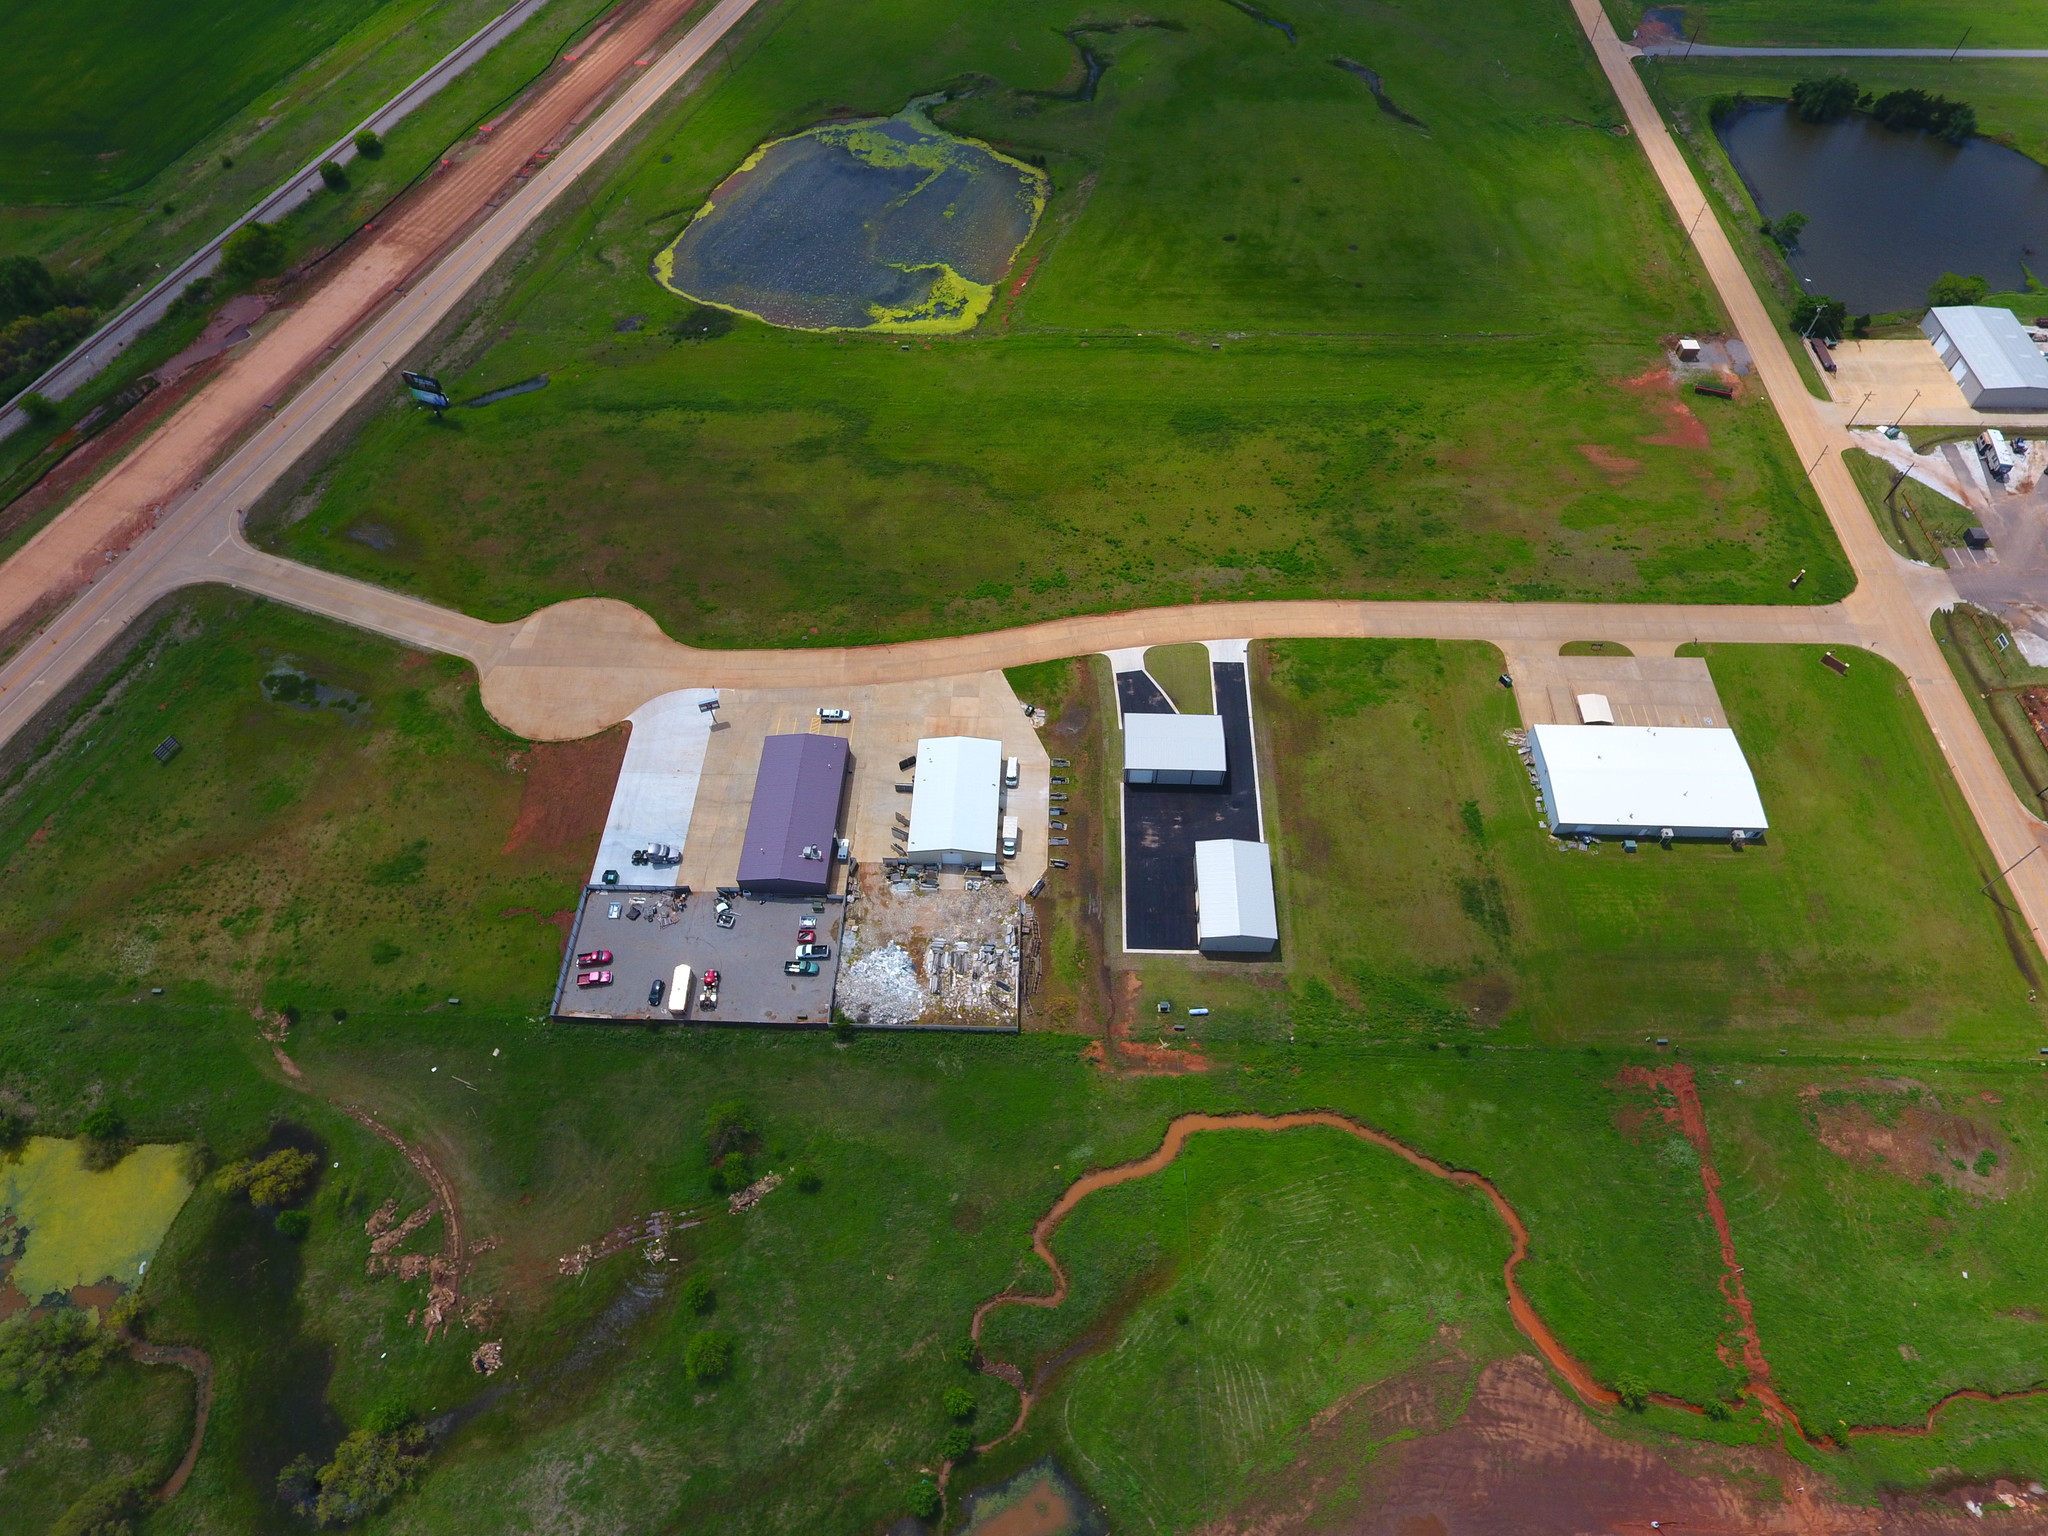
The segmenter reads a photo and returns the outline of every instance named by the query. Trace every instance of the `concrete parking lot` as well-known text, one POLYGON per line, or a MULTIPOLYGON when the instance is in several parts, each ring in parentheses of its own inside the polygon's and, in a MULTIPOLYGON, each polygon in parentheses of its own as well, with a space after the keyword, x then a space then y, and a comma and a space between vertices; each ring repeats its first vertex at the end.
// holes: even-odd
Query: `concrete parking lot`
POLYGON ((669 984, 676 964, 689 963, 696 978, 709 968, 720 972, 718 1006, 705 1009, 695 988, 683 1018, 692 1023, 827 1025, 839 962, 842 906, 829 902, 818 912, 804 899, 735 900, 731 929, 717 926, 713 891, 696 890, 670 922, 655 914, 673 912, 672 891, 662 889, 601 888, 587 892, 578 919, 571 954, 611 950, 613 985, 579 990, 573 963, 565 970, 554 1010, 557 1018, 601 1020, 673 1020, 666 995, 658 1006, 648 1004, 649 986, 657 979, 669 984), (794 956, 800 917, 815 916, 818 938, 833 950, 814 977, 786 976, 781 965, 794 956))

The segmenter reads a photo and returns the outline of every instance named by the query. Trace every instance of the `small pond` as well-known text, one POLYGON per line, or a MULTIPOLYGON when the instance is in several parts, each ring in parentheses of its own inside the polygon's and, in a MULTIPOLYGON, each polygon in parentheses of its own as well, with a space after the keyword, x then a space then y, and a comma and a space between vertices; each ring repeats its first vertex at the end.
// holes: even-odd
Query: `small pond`
POLYGON ((2045 279, 2048 247, 2048 168, 2003 145, 1975 138, 1958 147, 1926 133, 1893 131, 1860 113, 1833 124, 1802 124, 1786 106, 1759 106, 1724 119, 1717 131, 1735 166, 1767 219, 1798 210, 1811 219, 1790 261, 1811 290, 1840 299, 1853 314, 1915 310, 1926 305, 1928 287, 1945 272, 1982 275, 1997 292, 2024 287, 2023 261, 2045 279))

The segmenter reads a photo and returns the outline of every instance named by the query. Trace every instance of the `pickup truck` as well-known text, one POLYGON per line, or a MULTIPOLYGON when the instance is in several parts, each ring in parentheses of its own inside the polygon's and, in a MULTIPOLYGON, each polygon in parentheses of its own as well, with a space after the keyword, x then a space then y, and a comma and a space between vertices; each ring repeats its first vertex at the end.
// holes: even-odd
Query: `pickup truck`
POLYGON ((784 974, 800 976, 815 976, 819 974, 819 967, 816 961, 808 959, 793 959, 783 963, 784 974))

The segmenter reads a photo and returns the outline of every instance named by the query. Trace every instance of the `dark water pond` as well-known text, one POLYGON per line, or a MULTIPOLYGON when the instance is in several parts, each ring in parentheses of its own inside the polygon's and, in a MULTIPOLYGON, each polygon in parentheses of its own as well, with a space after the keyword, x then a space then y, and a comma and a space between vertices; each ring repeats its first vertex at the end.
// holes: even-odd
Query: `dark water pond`
POLYGON ((1717 132, 1764 216, 1774 219, 1795 210, 1811 218, 1790 261, 1810 289, 1842 300, 1852 312, 1883 313, 1925 306, 1928 287, 1945 272, 1983 275, 1996 292, 2024 287, 2023 262, 2048 279, 2048 228, 2048 169, 2010 148, 1978 138, 1957 147, 1926 133, 1892 131, 1860 113, 1825 126, 1801 123, 1784 106, 1753 107, 1723 122, 1717 132))

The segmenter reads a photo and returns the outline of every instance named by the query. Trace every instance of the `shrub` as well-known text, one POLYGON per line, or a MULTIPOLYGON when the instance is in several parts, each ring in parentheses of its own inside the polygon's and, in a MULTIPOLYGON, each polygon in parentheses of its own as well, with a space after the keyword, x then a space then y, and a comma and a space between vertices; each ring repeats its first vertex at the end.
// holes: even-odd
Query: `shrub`
POLYGON ((684 1281, 679 1297, 682 1306, 690 1313, 701 1316, 708 1314, 715 1309, 717 1302, 716 1292, 701 1272, 693 1272, 684 1281))
POLYGON ((1859 90, 1857 83, 1841 73, 1828 76, 1801 80, 1792 87, 1790 101, 1793 113, 1802 121, 1809 123, 1823 123, 1840 121, 1857 105, 1859 90))
POLYGON ((219 162, 221 169, 225 170, 232 169, 235 163, 232 157, 226 154, 219 155, 219 162))
POLYGON ((79 1126, 82 1140, 81 1162, 89 1171, 103 1171, 119 1163, 132 1146, 123 1117, 112 1106, 103 1106, 86 1116, 79 1126))
POLYGON ((943 1410, 948 1418, 961 1422, 969 1421, 975 1416, 977 1409, 976 1399, 972 1391, 965 1387, 956 1385, 945 1390, 942 1399, 943 1410))
POLYGON ((685 1349, 684 1362, 686 1372, 693 1381, 703 1383, 719 1380, 729 1374, 733 1364, 734 1346, 732 1338, 726 1334, 706 1331, 692 1337, 685 1349))
POLYGON ((909 1490, 906 1502, 911 1514, 921 1520, 931 1520, 938 1515, 942 1506, 941 1494, 935 1483, 928 1479, 922 1479, 909 1490))
POLYGON ((22 396, 18 406, 33 423, 44 424, 56 419, 61 409, 56 402, 39 393, 32 392, 22 396))
POLYGON ((1647 1405, 1651 1389, 1643 1379, 1632 1374, 1625 1374, 1616 1380, 1614 1389, 1622 1405, 1631 1411, 1642 1412, 1647 1405))
POLYGON ((976 1360, 978 1349, 977 1343, 971 1334, 963 1334, 953 1345, 950 1352, 955 1362, 965 1367, 972 1368, 976 1360))
POLYGON ((339 192, 346 190, 349 184, 346 172, 338 162, 330 159, 322 162, 318 170, 323 182, 330 191, 339 192))
POLYGON ((216 1187, 227 1193, 247 1193, 252 1204, 260 1207, 279 1208, 294 1205, 310 1188, 317 1170, 317 1161, 307 1152, 286 1148, 257 1161, 245 1160, 228 1165, 216 1177, 216 1187))
POLYGON ((728 1100, 711 1105, 706 1118, 706 1138, 708 1154, 715 1162, 731 1151, 749 1149, 758 1138, 757 1126, 751 1110, 739 1100, 728 1100))
POLYGON ((1937 307, 1974 305, 1981 303, 1989 291, 1989 284, 1983 276, 1971 275, 1967 276, 1949 272, 1942 275, 1929 289, 1929 304, 1937 307))
POLYGON ((70 1378, 94 1376, 122 1348, 118 1332, 102 1324, 88 1311, 64 1307, 43 1314, 17 1313, 0 1324, 0 1391, 18 1391, 30 1404, 43 1402, 70 1378))
POLYGON ((137 1472, 106 1479, 92 1487, 68 1508, 49 1529, 49 1536, 130 1536, 135 1522, 146 1514, 153 1501, 154 1479, 146 1472, 137 1472))
POLYGON ((323 1526, 346 1525, 369 1515, 415 1484, 426 1463, 426 1434, 411 1422, 411 1415, 399 1409, 405 1421, 394 1428, 379 1430, 368 1423, 343 1439, 328 1464, 308 1474, 304 1460, 287 1467, 280 1477, 280 1493, 286 1493, 286 1478, 292 1479, 301 1508, 308 1502, 314 1521, 323 1526))
POLYGON ((747 1187, 753 1180, 751 1164, 746 1154, 740 1150, 727 1153, 711 1170, 710 1183, 714 1192, 725 1194, 737 1193, 747 1187))
POLYGON ((378 134, 373 130, 365 129, 356 135, 353 142, 358 154, 364 158, 374 160, 380 158, 384 152, 384 147, 378 134))
POLYGON ((284 238, 275 226, 252 221, 234 232, 224 245, 221 272, 231 282, 247 282, 274 275, 283 269, 286 253, 284 238))
POLYGON ((791 1175, 791 1182, 798 1191, 805 1193, 815 1193, 822 1187, 822 1178, 815 1166, 805 1160, 797 1164, 793 1169, 791 1175))
POLYGON ((1801 336, 1813 336, 1832 342, 1840 340, 1847 318, 1846 304, 1823 295, 1805 295, 1794 305, 1789 327, 1801 336))
POLYGON ((711 306, 698 306, 687 313, 671 326, 671 333, 675 338, 699 341, 716 339, 729 333, 734 327, 735 317, 728 311, 711 306))
POLYGON ((1999 1160, 1995 1152, 1988 1148, 1981 1151, 1974 1162, 1974 1171, 1978 1177, 1988 1177, 1995 1168, 1999 1160))
POLYGON ((20 1149, 28 1139, 30 1128, 28 1119, 15 1111, 0 1112, 0 1154, 12 1153, 20 1149))
POLYGON ((971 1430, 966 1425, 956 1425, 945 1432, 939 1444, 939 1456, 946 1461, 959 1461, 971 1455, 974 1449, 974 1438, 971 1430))
POLYGON ((836 1040, 842 1044, 851 1043, 855 1038, 857 1033, 853 1022, 843 1015, 836 1015, 833 1020, 831 1030, 836 1040))
POLYGON ((1787 253, 1797 246, 1801 235, 1810 222, 1809 217, 1796 210, 1789 212, 1774 222, 1765 224, 1765 233, 1787 253))
POLYGON ((279 1212, 274 1219, 273 1227, 281 1235, 294 1241, 303 1240, 310 1232, 312 1223, 311 1214, 303 1210, 287 1209, 279 1212))
POLYGON ((1709 1420, 1718 1423, 1724 1423, 1732 1420, 1733 1412, 1730 1405, 1716 1398, 1706 1405, 1704 1411, 1709 1420))

